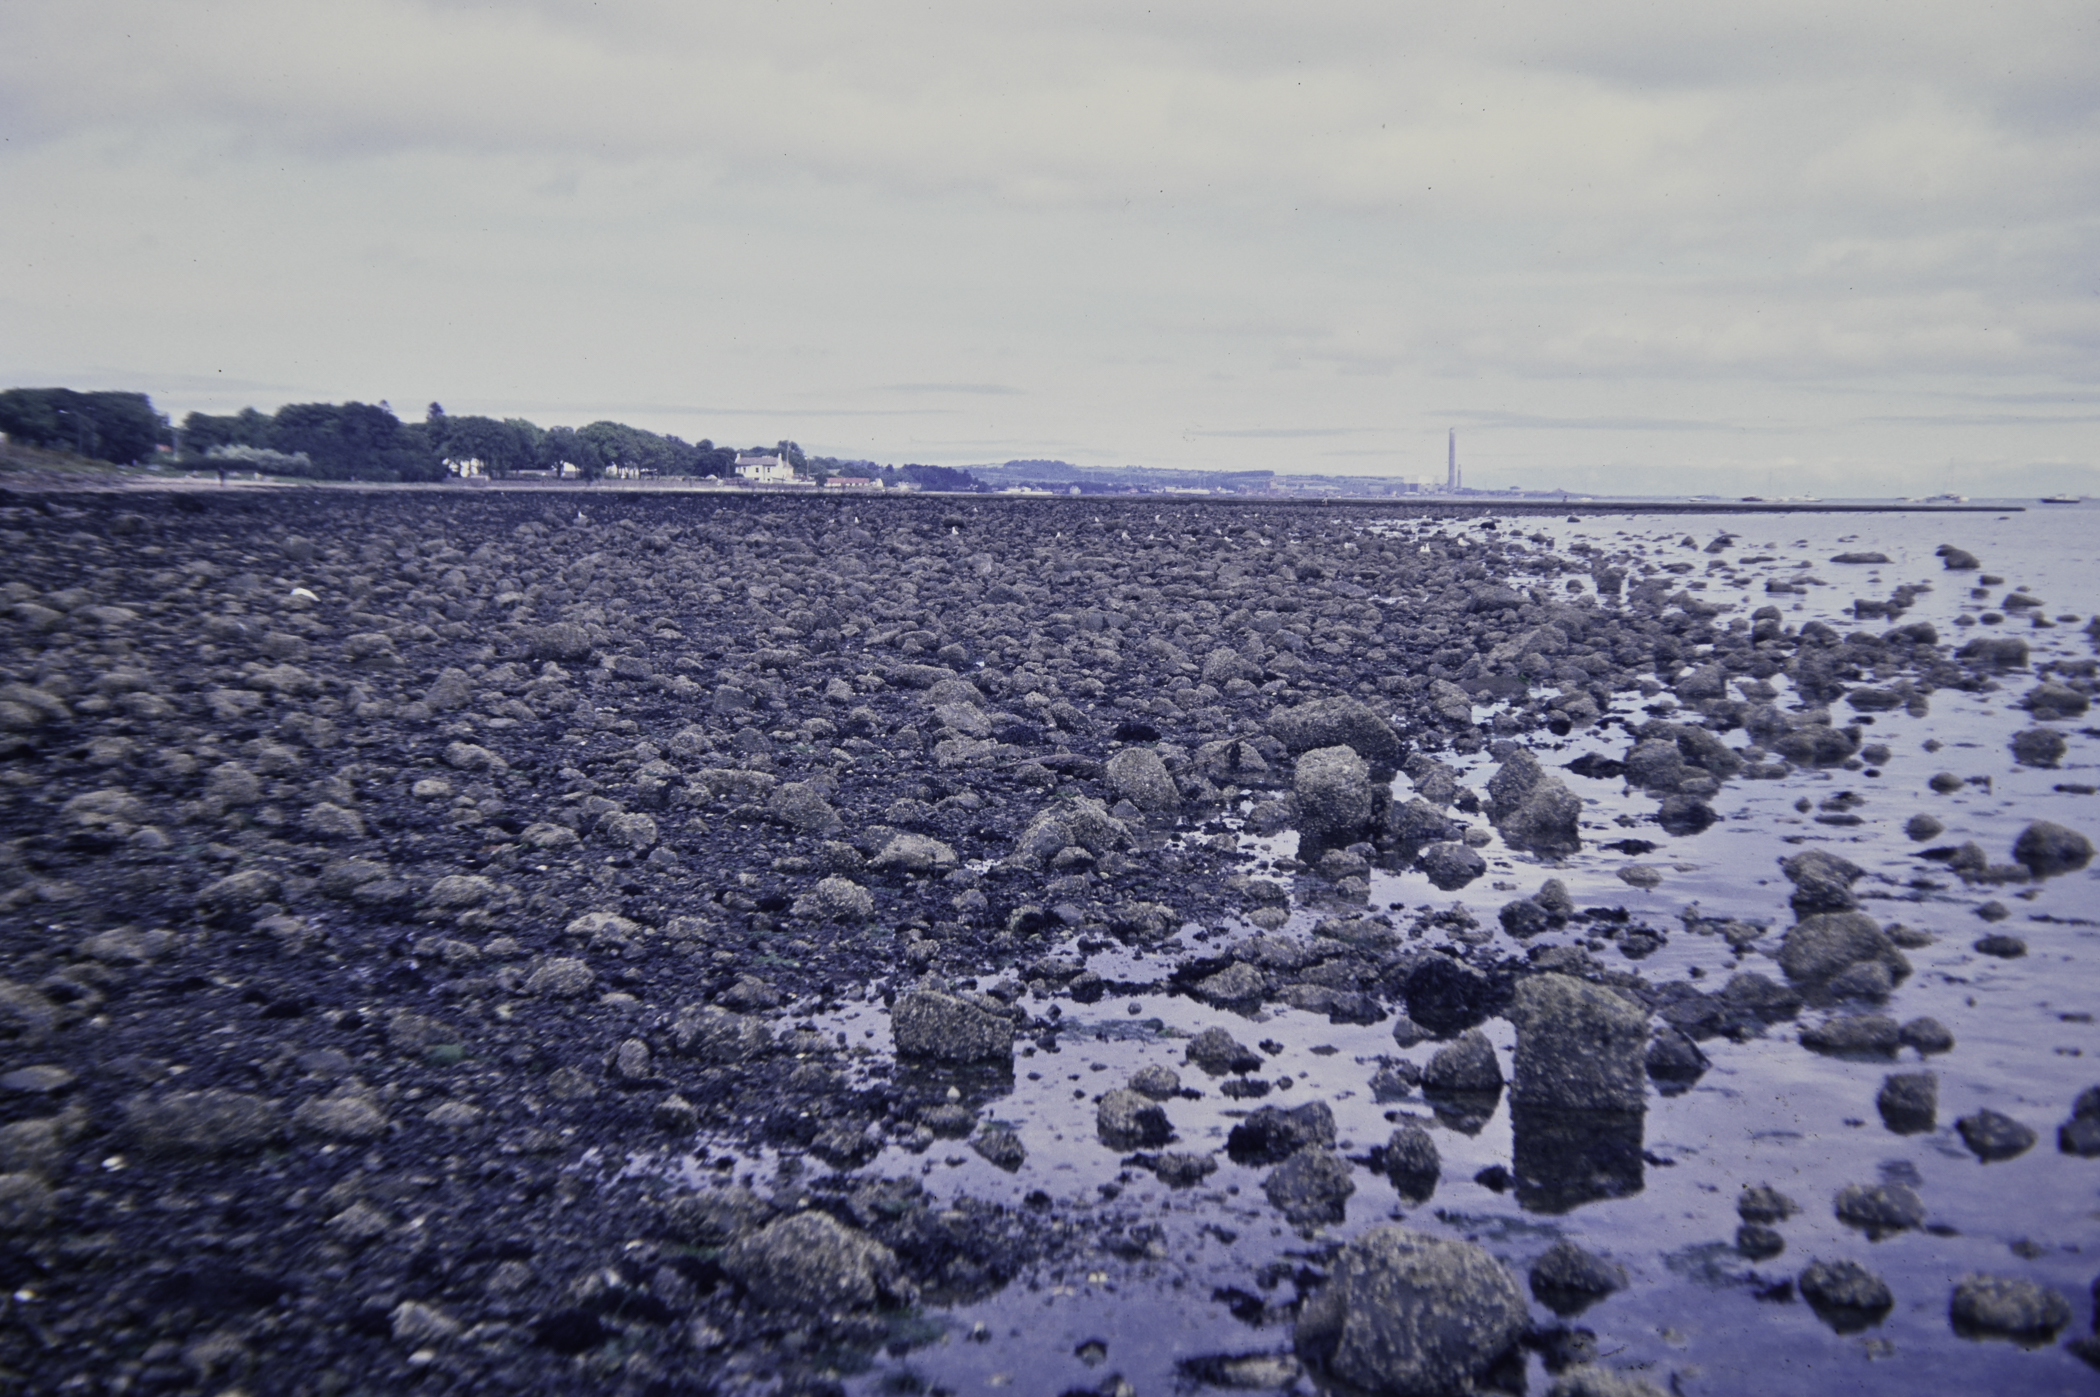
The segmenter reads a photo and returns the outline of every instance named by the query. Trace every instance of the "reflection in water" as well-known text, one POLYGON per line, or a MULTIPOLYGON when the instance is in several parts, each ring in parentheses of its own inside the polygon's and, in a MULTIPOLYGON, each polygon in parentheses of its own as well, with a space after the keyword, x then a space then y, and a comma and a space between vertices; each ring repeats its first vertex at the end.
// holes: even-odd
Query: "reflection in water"
POLYGON ((1511 1116, 1516 1194, 1519 1205, 1528 1211, 1553 1214, 1564 1213, 1589 1202, 1632 1196, 1643 1189, 1643 1111, 1562 1111, 1513 1105, 1511 1116))
POLYGON ((1443 1126, 1468 1136, 1477 1136, 1493 1116, 1501 1100, 1502 1090, 1498 1088, 1481 1091, 1435 1091, 1424 1088, 1423 1097, 1443 1126))

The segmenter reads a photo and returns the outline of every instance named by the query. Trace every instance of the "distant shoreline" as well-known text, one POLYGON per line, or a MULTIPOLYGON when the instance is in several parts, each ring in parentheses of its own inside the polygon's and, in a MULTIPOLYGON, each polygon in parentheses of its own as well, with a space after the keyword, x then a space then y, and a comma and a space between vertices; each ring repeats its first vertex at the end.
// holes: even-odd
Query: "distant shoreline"
POLYGON ((2028 505, 2016 503, 1939 503, 1900 501, 1725 501, 1645 498, 1580 500, 1421 498, 1340 495, 1122 494, 1018 494, 923 491, 855 491, 775 489, 690 484, 683 481, 505 481, 470 485, 458 480, 436 483, 334 482, 271 480, 228 481, 150 477, 83 479, 28 472, 0 476, 0 494, 177 493, 245 493, 308 490, 460 496, 531 493, 577 496, 697 496, 725 500, 803 500, 833 502, 924 499, 1026 507, 1057 502, 1112 506, 1202 503, 1246 507, 1341 507, 1392 512, 1465 516, 1599 514, 1743 514, 1920 513, 1959 514, 2024 512, 2028 505))

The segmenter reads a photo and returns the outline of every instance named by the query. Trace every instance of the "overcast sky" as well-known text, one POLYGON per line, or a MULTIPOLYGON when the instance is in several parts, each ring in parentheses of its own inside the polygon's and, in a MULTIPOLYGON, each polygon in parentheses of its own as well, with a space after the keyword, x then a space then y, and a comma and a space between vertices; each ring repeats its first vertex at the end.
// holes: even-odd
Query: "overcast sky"
POLYGON ((709 3, 9 0, 0 71, 0 383, 142 388, 172 413, 355 398, 578 425, 602 417, 739 446, 791 437, 817 453, 956 464, 1048 456, 1083 463, 1441 476, 1446 429, 1457 428, 1469 484, 1749 494, 2100 489, 2100 7, 2079 3, 1385 3, 709 3))

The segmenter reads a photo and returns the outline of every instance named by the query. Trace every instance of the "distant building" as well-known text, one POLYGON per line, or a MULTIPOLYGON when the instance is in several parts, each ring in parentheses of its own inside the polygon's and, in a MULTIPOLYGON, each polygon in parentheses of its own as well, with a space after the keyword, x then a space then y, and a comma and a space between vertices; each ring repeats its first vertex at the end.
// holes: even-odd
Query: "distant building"
POLYGON ((793 466, 779 453, 741 453, 736 457, 734 468, 737 477, 748 482, 762 484, 781 484, 793 482, 796 478, 793 466))
POLYGON ((824 484, 826 488, 849 489, 870 489, 879 490, 883 488, 882 480, 862 477, 844 476, 830 476, 825 479, 824 484))
POLYGON ((1456 439, 1455 428, 1449 432, 1447 448, 1447 472, 1446 491, 1452 493, 1459 493, 1462 489, 1462 475, 1456 452, 1456 439))

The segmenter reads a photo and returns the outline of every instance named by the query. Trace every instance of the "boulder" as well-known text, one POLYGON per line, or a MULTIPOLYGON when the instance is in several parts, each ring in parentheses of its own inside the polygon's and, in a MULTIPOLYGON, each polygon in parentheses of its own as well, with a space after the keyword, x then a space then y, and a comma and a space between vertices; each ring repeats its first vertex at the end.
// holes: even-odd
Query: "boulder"
POLYGON ((2009 636, 1979 636, 1966 642, 1955 652, 1955 659, 1971 666, 1984 669, 2006 669, 2024 667, 2029 660, 2029 648, 2025 640, 2009 636))
POLYGON ((1348 746, 1374 768, 1389 770, 1399 761, 1400 741, 1390 724, 1362 702, 1346 696, 1336 696, 1272 712, 1265 726, 1292 753, 1336 746, 1348 746))
POLYGON ((1814 1051, 1831 1054, 1868 1054, 1893 1055, 1902 1041, 1900 1028, 1893 1019, 1882 1014, 1835 1017, 1803 1029, 1800 1035, 1800 1043, 1814 1051))
POLYGON ((1447 816, 1433 804, 1418 795, 1403 802, 1396 799, 1390 803, 1385 815, 1385 834, 1403 858, 1412 859, 1426 846, 1460 839, 1464 827, 1447 816))
POLYGON ((1985 1163, 2007 1160, 2023 1154, 2037 1142, 2037 1133, 2025 1124, 1994 1110, 1983 1108, 1956 1121, 1956 1129, 1971 1152, 1985 1163))
POLYGON ((0 1035, 20 1046, 33 1046, 43 1041, 58 1024, 58 1008, 39 989, 13 981, 0 979, 0 1035))
POLYGON ((559 622, 536 628, 527 638, 532 658, 558 662, 575 662, 589 659, 593 649, 591 637, 583 625, 570 622, 559 622))
POLYGON ((1553 919, 1546 909, 1534 898, 1527 897, 1508 901, 1498 910, 1498 920, 1506 933, 1517 939, 1525 939, 1549 929, 1553 919))
POLYGON ((601 816, 594 827, 595 834, 607 843, 638 851, 647 849, 657 843, 659 831, 656 821, 646 814, 610 811, 601 816))
POLYGON ((1397 1397, 1436 1397, 1473 1389, 1477 1380, 1506 1358, 1528 1325, 1527 1306, 1520 1288, 1500 1263, 1479 1246, 1389 1225, 1375 1229, 1345 1247, 1335 1258, 1327 1285, 1302 1303, 1295 1336, 1296 1350, 1307 1363, 1356 1388, 1397 1397))
POLYGON ((59 1196, 42 1177, 28 1172, 0 1172, 0 1236, 41 1231, 54 1220, 58 1212, 59 1196))
POLYGON ((1563 1318, 1578 1313, 1597 1301, 1625 1287, 1629 1279, 1624 1267, 1585 1250, 1569 1240, 1563 1239, 1550 1248, 1533 1263, 1528 1277, 1533 1296, 1563 1318))
POLYGON ((1468 1031, 1433 1055, 1423 1072, 1422 1080, 1425 1091, 1451 1093, 1476 1092, 1498 1092, 1504 1084, 1504 1078, 1492 1046, 1478 1029, 1468 1031))
POLYGON ((1398 1194, 1406 1201, 1417 1204, 1427 1201, 1433 1194, 1440 1176, 1440 1154, 1433 1139, 1423 1127, 1410 1121, 1403 1121, 1391 1134, 1382 1152, 1382 1168, 1398 1194))
POLYGON ((863 921, 874 913, 873 894, 848 878, 834 875, 821 879, 794 902, 791 908, 792 915, 822 921, 863 921))
POLYGON ((1154 1099, 1140 1092, 1126 1088, 1109 1091, 1103 1095, 1097 1106, 1097 1134, 1102 1143, 1116 1150, 1156 1148, 1169 1142, 1173 1132, 1163 1109, 1154 1099))
POLYGON ((1877 1095, 1876 1106, 1887 1128, 1896 1134, 1917 1134, 1931 1131, 1936 1125, 1937 1075, 1931 1072, 1889 1073, 1877 1095))
POLYGON ((900 995, 891 1013, 897 1055, 955 1064, 996 1063, 1011 1065, 1015 1029, 1011 1020, 997 1010, 997 1002, 977 996, 964 998, 927 989, 900 995))
POLYGON ((2100 1157, 2100 1085, 2082 1091, 2074 1102, 2070 1117, 2058 1128, 2058 1143, 2060 1152, 2086 1158, 2100 1157))
POLYGON ((2021 704, 2038 719, 2045 721, 2062 721, 2082 716, 2089 710, 2090 702, 2086 694, 2057 683, 2045 682, 2024 696, 2021 704))
MULTIPOLYGON (((1496 982, 1461 962, 1444 955, 1430 955, 1413 968, 1402 983, 1409 1029, 1416 1026, 1438 1036, 1453 1034, 1476 1025, 1496 1009, 1498 998, 1496 982)), ((1411 1046, 1399 1024, 1395 1024, 1395 1041, 1402 1047, 1411 1046)))
POLYGON ((1778 1190, 1767 1185, 1745 1186, 1739 1195, 1736 1207, 1738 1214, 1744 1221, 1759 1224, 1768 1224, 1786 1221, 1799 1211, 1799 1205, 1791 1198, 1778 1190))
POLYGON ((1267 979, 1258 969, 1243 962, 1236 962, 1223 970, 1196 983, 1192 988, 1194 995, 1204 1002, 1219 1006, 1246 1007, 1258 1004, 1267 991, 1267 979))
POLYGON ((1797 916, 1805 917, 1820 913, 1855 910, 1858 905, 1850 886, 1866 871, 1850 861, 1821 850, 1812 850, 1780 861, 1782 872, 1794 886, 1791 903, 1797 916))
POLYGON ((2013 845, 2012 854, 2015 861, 2025 866, 2033 877, 2045 878, 2083 869, 2092 861, 2094 847, 2089 838, 2082 833, 2048 821, 2033 821, 2023 830, 2013 845))
POLYGON ((783 1218, 738 1239, 721 1254, 721 1266, 760 1306, 822 1315, 866 1309, 887 1298, 904 1298, 909 1290, 894 1254, 887 1247, 822 1212, 810 1211, 783 1218))
POLYGON ((1292 788, 1301 832, 1315 842, 1342 842, 1367 832, 1374 807, 1367 762, 1349 746, 1333 746, 1307 751, 1297 760, 1292 788))
POLYGON ((1171 1069, 1161 1064, 1147 1064, 1133 1072, 1127 1082, 1129 1089, 1156 1100, 1169 1100, 1179 1095, 1181 1088, 1180 1076, 1171 1069))
POLYGON ((1275 1164, 1302 1150, 1329 1147, 1335 1143, 1335 1125, 1331 1107, 1316 1100, 1294 1108, 1262 1107, 1231 1129, 1227 1141, 1227 1153, 1235 1162, 1245 1164, 1275 1164))
POLYGON ((1691 1088, 1712 1064, 1693 1040, 1678 1028, 1665 1024, 1658 1026, 1645 1054, 1644 1063, 1648 1075, 1657 1083, 1658 1089, 1665 1096, 1678 1095, 1691 1088))
POLYGON ((1016 1172, 1027 1159, 1026 1145, 1014 1129, 994 1125, 988 1127, 971 1140, 970 1145, 973 1151, 995 1166, 1009 1173, 1016 1172))
POLYGON ((1159 753, 1149 747, 1131 747, 1118 752, 1105 763, 1104 774, 1108 785, 1116 796, 1147 812, 1171 812, 1180 806, 1180 797, 1174 781, 1159 753))
POLYGON ((1487 867, 1484 857, 1464 843, 1448 842, 1431 845, 1424 849, 1419 858, 1420 866, 1433 885, 1445 892, 1461 889, 1485 874, 1487 867))
POLYGON ((693 1004, 681 1007, 672 1022, 672 1044, 676 1050, 711 1064, 728 1065, 744 1061, 767 1050, 772 1044, 772 1032, 758 1019, 710 1005, 693 1004))
POLYGON ((1872 916, 1855 911, 1820 913, 1806 917, 1789 930, 1777 958, 1782 968, 1795 983, 1811 986, 1825 984, 1850 966, 1865 962, 1881 962, 1897 979, 1910 973, 1910 965, 1872 916))
POLYGON ((1186 1061, 1214 1077, 1256 1071, 1264 1061, 1259 1054, 1237 1041, 1225 1029, 1214 1027, 1203 1030, 1191 1039, 1186 1050, 1186 1061))
POLYGON ((1547 974, 1528 977, 1517 985, 1511 1015, 1518 1031, 1513 1062, 1512 1101, 1534 1107, 1567 1110, 1641 1110, 1644 1100, 1644 1052, 1648 1045, 1648 1015, 1644 1008, 1611 990, 1566 975, 1547 974))
POLYGON ((562 998, 576 998, 588 993, 596 984, 595 973, 584 959, 571 957, 559 957, 545 960, 527 977, 524 987, 527 993, 562 998))
POLYGON ((1545 774, 1529 750, 1520 748, 1512 752, 1488 783, 1490 815, 1508 846, 1553 855, 1573 853, 1580 848, 1579 825, 1583 802, 1558 778, 1545 774))
POLYGON ((1913 1189, 1901 1183, 1886 1183, 1877 1186, 1850 1185, 1841 1190, 1835 1200, 1835 1214, 1843 1222, 1863 1229, 1875 1236, 1921 1227, 1926 1215, 1923 1201, 1913 1189))
POLYGON ((1293 1154, 1268 1174, 1262 1183, 1265 1195, 1295 1228, 1308 1231, 1321 1226, 1339 1224, 1345 1220, 1347 1200, 1353 1194, 1354 1186, 1349 1163, 1332 1149, 1308 1148, 1293 1154))
POLYGON ((955 869, 960 861, 956 851, 944 842, 917 833, 899 832, 890 837, 870 862, 870 867, 877 872, 900 872, 925 875, 946 873, 955 869))
POLYGON ((1991 1336, 2030 1341, 2050 1339, 2073 1319, 2070 1304, 2057 1292, 2028 1278, 1972 1273, 1957 1283, 1950 1298, 1949 1317, 1957 1332, 1975 1336, 1991 1336))
POLYGON ((1089 797, 1078 797, 1041 812, 1033 818, 1017 841, 1013 860, 1024 866, 1040 867, 1068 847, 1080 847, 1097 856, 1129 844, 1131 836, 1128 826, 1111 815, 1103 801, 1089 797))
POLYGON ((766 809, 769 819, 807 833, 825 833, 840 828, 842 821, 819 788, 804 782, 784 782, 775 788, 767 799, 766 809))
POLYGON ((1800 1274, 1797 1283, 1802 1294, 1821 1319, 1841 1333, 1855 1332, 1877 1321, 1893 1308, 1893 1296, 1885 1281, 1853 1260, 1833 1262, 1815 1261, 1800 1274))
POLYGON ((2022 765, 2045 768, 2054 768, 2068 752, 2068 743, 2061 733, 2048 728, 2031 728, 2014 735, 2008 745, 2016 761, 2022 765))

